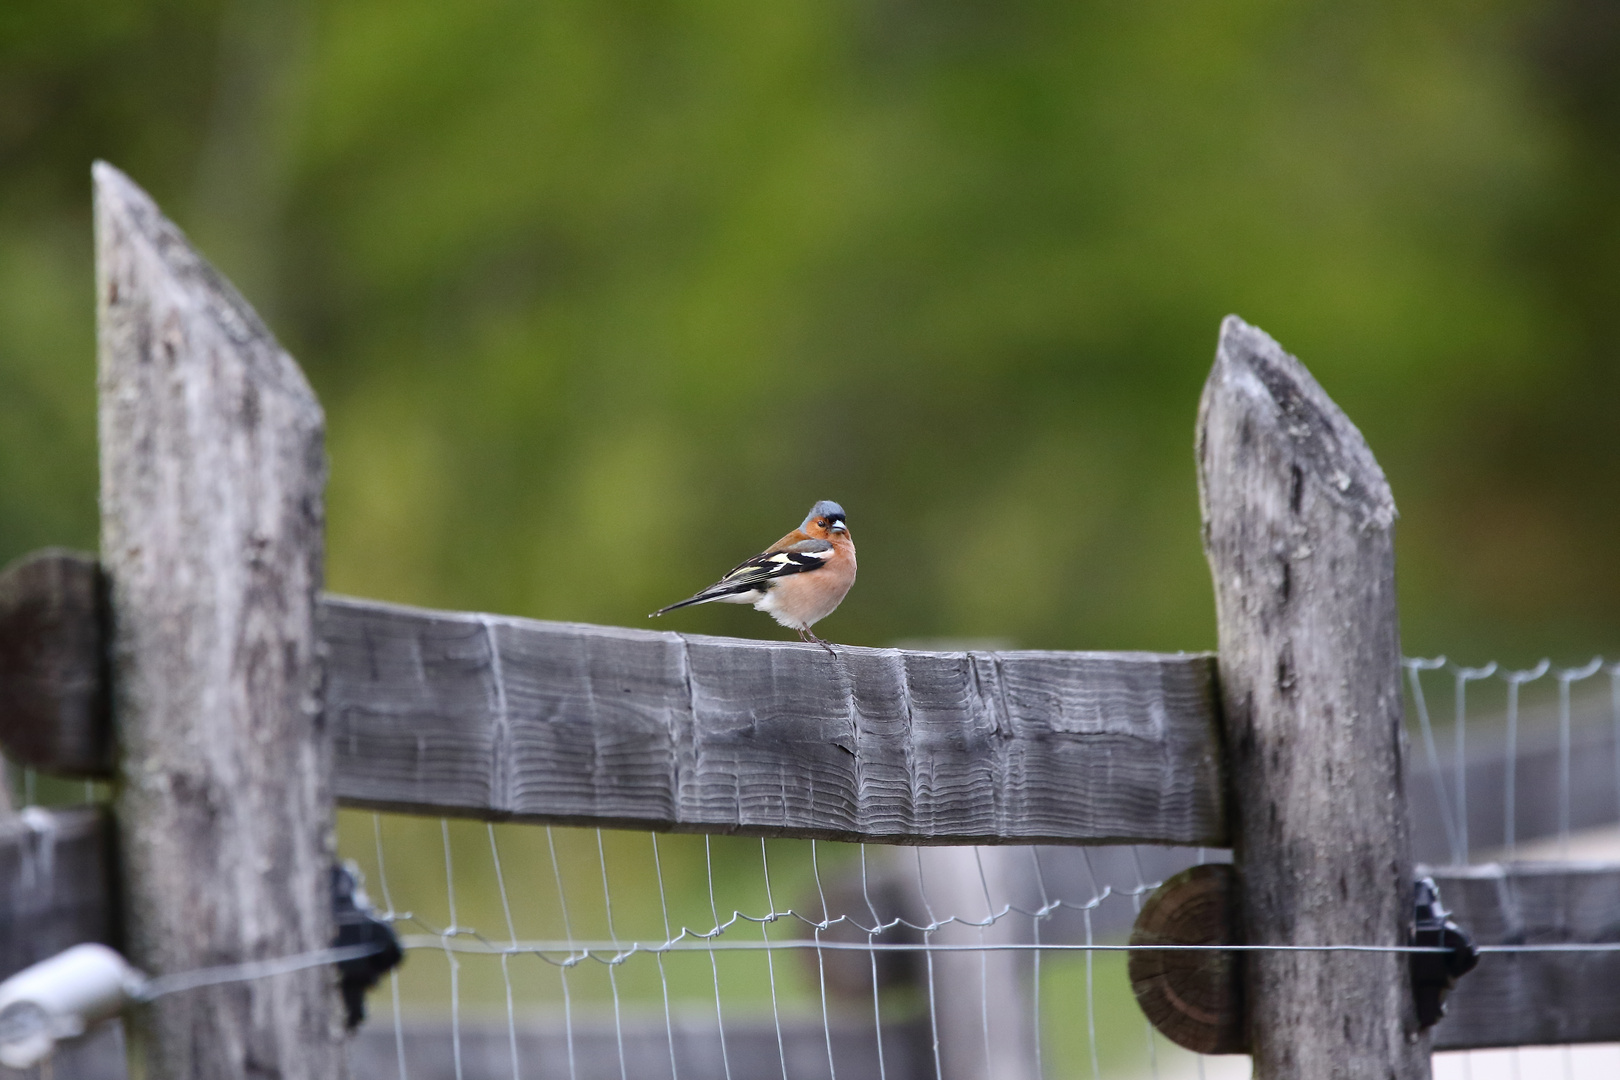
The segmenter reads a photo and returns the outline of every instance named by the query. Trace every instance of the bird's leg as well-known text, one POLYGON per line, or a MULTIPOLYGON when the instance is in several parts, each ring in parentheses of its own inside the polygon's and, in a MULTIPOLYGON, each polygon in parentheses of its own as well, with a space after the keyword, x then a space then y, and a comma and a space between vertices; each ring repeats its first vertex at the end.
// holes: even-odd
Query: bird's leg
POLYGON ((800 630, 801 639, 807 642, 818 644, 831 655, 836 656, 836 652, 832 645, 824 640, 818 637, 808 626, 800 630))

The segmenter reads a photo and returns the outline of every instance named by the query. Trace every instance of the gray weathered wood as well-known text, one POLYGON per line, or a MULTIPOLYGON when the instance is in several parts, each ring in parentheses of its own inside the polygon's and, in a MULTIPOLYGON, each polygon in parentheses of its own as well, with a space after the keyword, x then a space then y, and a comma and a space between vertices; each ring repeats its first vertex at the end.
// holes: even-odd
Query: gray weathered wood
MULTIPOLYGON (((1200 406, 1197 447, 1205 548, 1215 585, 1221 690, 1232 795, 1234 854, 1240 873, 1245 936, 1251 944, 1403 944, 1411 918, 1411 870, 1401 778, 1402 714, 1393 548, 1394 504, 1385 478, 1360 434, 1300 363, 1259 330, 1229 316, 1200 406)), ((1429 1075, 1427 1038, 1418 1032, 1403 956, 1398 955, 1254 952, 1246 965, 1251 1046, 1258 1080, 1324 1077, 1408 1080, 1429 1075)))
POLYGON ((48 548, 12 563, 0 573, 0 743, 13 761, 61 775, 106 775, 113 765, 106 711, 102 611, 105 599, 102 575, 94 556, 48 548))
MULTIPOLYGON (((1620 1041, 1620 952, 1485 954, 1474 971, 1463 977, 1447 1001, 1447 1014, 1434 1029, 1435 1050, 1524 1045, 1620 1041)), ((1491 865, 1433 873, 1445 904, 1479 944, 1518 944, 1620 942, 1620 864, 1525 863, 1507 866, 1491 865)))
MULTIPOLYGON (((110 583, 112 707, 121 750, 118 804, 127 954, 142 969, 159 974, 325 948, 332 941, 330 759, 321 710, 315 615, 323 562, 323 414, 301 373, 246 304, 129 179, 104 163, 94 168, 98 298, 102 559, 110 583)), ((131 1048, 152 1074, 167 1078, 336 1077, 344 1072, 339 1011, 330 972, 312 971, 168 996, 133 1013, 131 1048)))
POLYGON ((1123 653, 934 653, 735 640, 421 610, 330 597, 323 610, 328 660, 327 704, 334 737, 338 795, 346 805, 503 819, 915 843, 1107 840, 1220 845, 1225 839, 1210 657, 1123 653))
POLYGON ((87 942, 116 944, 112 914, 112 872, 110 831, 104 812, 90 808, 52 811, 32 808, 0 824, 0 980, 71 946, 87 942))

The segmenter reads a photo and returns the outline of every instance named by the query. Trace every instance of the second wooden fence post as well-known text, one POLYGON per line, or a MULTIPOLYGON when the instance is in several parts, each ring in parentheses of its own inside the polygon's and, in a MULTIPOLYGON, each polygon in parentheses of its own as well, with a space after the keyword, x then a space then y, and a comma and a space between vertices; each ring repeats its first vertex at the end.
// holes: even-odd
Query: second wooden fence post
MULTIPOLYGON (((1216 588, 1221 689, 1243 924, 1250 945, 1404 945, 1413 912, 1405 801, 1401 788, 1402 714, 1393 545, 1394 504, 1386 479, 1360 433, 1299 362, 1258 329, 1228 317, 1200 408, 1197 446, 1205 548, 1216 588)), ((1405 954, 1277 951, 1248 953, 1246 984, 1249 1039, 1257 1080, 1414 1080, 1429 1076, 1429 1039, 1417 1030, 1405 954)))
MULTIPOLYGON (((127 177, 102 163, 95 168, 103 564, 111 587, 112 706, 121 750, 117 798, 126 942, 130 960, 154 975, 293 956, 325 948, 332 941, 330 753, 323 728, 316 615, 322 568, 324 462, 322 413, 302 374, 250 309, 127 177)), ((140 1075, 167 1080, 329 1080, 344 1074, 341 1022, 332 970, 320 968, 176 993, 137 1010, 130 1029, 140 1075)))

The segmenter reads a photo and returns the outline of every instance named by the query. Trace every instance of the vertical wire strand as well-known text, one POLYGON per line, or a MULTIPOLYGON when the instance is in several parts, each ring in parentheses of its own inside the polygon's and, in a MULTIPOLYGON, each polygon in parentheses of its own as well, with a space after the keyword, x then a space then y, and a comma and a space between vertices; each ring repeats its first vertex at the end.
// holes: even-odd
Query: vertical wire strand
MULTIPOLYGON (((393 1010, 394 1034, 399 1080, 408 1080, 402 1021, 398 970, 396 966, 390 973, 391 991, 393 1010)), ((396 915, 388 882, 379 814, 373 813, 372 818, 379 884, 386 909, 383 919, 392 925, 396 915)))
POLYGON ((876 950, 870 947, 875 943, 876 932, 882 924, 872 902, 868 886, 867 857, 867 845, 863 843, 859 847, 861 884, 863 896, 872 915, 872 928, 868 933, 869 957, 872 980, 874 1023, 876 1038, 878 1070, 880 1080, 886 1080, 886 1066, 883 1042, 883 1031, 879 1001, 879 986, 876 950))
POLYGON ((1437 670, 1446 664, 1446 658, 1442 656, 1431 660, 1419 658, 1403 659, 1402 664, 1406 669, 1427 755, 1438 808, 1451 853, 1453 865, 1462 865, 1465 860, 1458 841, 1458 834, 1447 795, 1441 766, 1420 675, 1425 670, 1437 670))
POLYGON ((455 1080, 464 1080, 460 1020, 459 973, 460 963, 451 944, 451 940, 459 930, 453 872, 452 856, 447 818, 440 819, 449 913, 449 924, 441 933, 441 941, 450 969, 452 1034, 452 1047, 455 1080))
POLYGON ((1479 668, 1457 667, 1454 673, 1454 782, 1459 843, 1466 861, 1471 857, 1468 822, 1466 738, 1467 719, 1466 700, 1466 687, 1468 682, 1489 678, 1497 669, 1497 663, 1491 662, 1479 668))
POLYGON ((1559 804, 1558 831, 1560 859, 1567 859, 1571 827, 1571 684, 1593 676, 1602 666, 1602 657, 1594 657, 1592 661, 1580 668, 1562 669, 1556 673, 1559 688, 1558 705, 1559 727, 1559 804))
POLYGON ((578 1074, 570 989, 568 974, 575 957, 574 940, 560 865, 556 850, 553 828, 549 825, 545 827, 549 854, 558 896, 559 907, 569 948, 568 962, 558 968, 564 1003, 565 1039, 570 1080, 577 1080, 578 1074))
MULTIPOLYGON (((787 1080, 787 1065, 784 1039, 779 1009, 777 983, 774 967, 773 951, 767 947, 764 951, 767 965, 771 997, 772 1012, 781 1069, 782 1080, 787 1080)), ((770 883, 770 874, 766 838, 760 837, 760 844, 763 876, 768 910, 767 917, 761 920, 760 925, 763 940, 769 945, 769 927, 776 917, 776 910, 770 883)))
MULTIPOLYGON (((708 951, 715 995, 717 1028, 719 1037, 723 1070, 726 1080, 732 1080, 728 1051, 725 1037, 716 951, 712 949, 708 951)), ((708 890, 713 920, 713 929, 709 935, 710 939, 720 936, 721 930, 714 890, 714 876, 712 862, 712 838, 705 833, 705 858, 708 890)))
MULTIPOLYGON (((1132 900, 1134 911, 1138 917, 1141 912, 1144 895, 1148 890, 1145 872, 1141 861, 1140 846, 1131 844, 1130 849, 1136 883, 1132 890, 1132 900)), ((1150 1074, 1157 1080, 1159 1074, 1157 1048, 1154 1039, 1155 1031, 1151 1022, 1144 1015, 1143 1019, 1150 1074)))
POLYGON ((1550 660, 1544 657, 1534 668, 1515 671, 1503 671, 1501 675, 1508 685, 1506 727, 1504 804, 1504 846, 1506 858, 1512 859, 1516 850, 1516 797, 1518 753, 1520 694, 1521 687, 1542 677, 1550 669, 1550 660))
POLYGON ((1089 1055, 1093 1080, 1101 1080, 1100 1060, 1097 1043, 1094 980, 1094 966, 1092 906, 1087 906, 1083 911, 1086 950, 1084 954, 1085 966, 1085 990, 1089 1055))
POLYGON ((1084 952, 1088 1046, 1093 1080, 1100 1080, 1100 1063, 1096 1040, 1096 1025, 1093 974, 1093 931, 1092 912, 1100 904, 1104 897, 1091 857, 1091 848, 1084 847, 1079 848, 1091 887, 1091 897, 1082 908, 1086 948, 1084 952))
POLYGON ((925 948, 931 944, 932 936, 938 926, 938 921, 927 895, 922 857, 922 848, 914 848, 918 878, 918 892, 928 923, 923 932, 925 950, 927 989, 933 1058, 936 1080, 943 1080, 934 965, 933 951, 925 948))
MULTIPOLYGON (((668 981, 663 951, 658 951, 656 958, 662 992, 667 1036, 668 1034, 671 1071, 671 1080, 679 1080, 677 1058, 668 981)), ((653 859, 659 894, 666 945, 672 940, 672 935, 667 896, 663 874, 657 833, 649 833, 652 845, 653 859)))
POLYGON ((397 1059, 399 1080, 408 1080, 403 1030, 401 1014, 401 1000, 398 971, 397 967, 390 971, 390 978, 395 1044, 397 1059))
MULTIPOLYGON (((1497 668, 1496 662, 1490 662, 1486 667, 1472 668, 1459 665, 1454 668, 1454 792, 1456 800, 1455 812, 1458 829, 1458 843, 1462 850, 1465 864, 1471 861, 1472 856, 1469 829, 1469 811, 1467 795, 1467 770, 1466 737, 1467 723, 1466 690, 1468 682, 1489 677, 1497 668)), ((1462 1058, 1464 1080, 1472 1080, 1472 1050, 1462 1058)))
MULTIPOLYGON (((503 951, 500 958, 505 991, 512 1080, 522 1080, 517 1041, 514 995, 509 963, 512 951, 503 951)), ((517 937, 493 824, 486 823, 488 839, 509 936, 510 950, 515 950, 517 946, 517 937)))
POLYGON ((981 847, 974 846, 972 850, 986 908, 986 916, 977 929, 981 948, 979 952, 981 1012, 981 1027, 985 1053, 986 1071, 988 1077, 993 1069, 991 1036, 989 1018, 988 963, 987 937, 988 927, 995 922, 996 916, 983 864, 981 847))
POLYGON ((822 911, 820 922, 814 927, 814 937, 817 944, 816 953, 817 958, 819 991, 830 1078, 836 1080, 836 1072, 825 980, 824 950, 820 946, 822 932, 829 925, 830 914, 819 870, 819 859, 817 841, 812 838, 810 845, 812 871, 822 911))
POLYGON ((617 971, 622 953, 615 930, 602 830, 598 827, 595 831, 600 868, 608 935, 614 947, 615 957, 608 965, 610 990, 613 1000, 614 1029, 619 1061, 620 1080, 628 1080, 627 1064, 625 1055, 621 1011, 620 993, 617 984, 617 971))
POLYGON ((1611 704, 1611 726, 1613 742, 1616 806, 1616 820, 1620 822, 1620 662, 1609 667, 1611 704))
POLYGON ((1052 905, 1046 885, 1038 847, 1032 846, 1028 848, 1031 856, 1040 900, 1040 910, 1031 920, 1033 942, 1036 947, 1032 953, 1032 999, 1034 1051, 1037 1080, 1044 1080, 1043 1034, 1041 996, 1041 922, 1048 917, 1052 905))

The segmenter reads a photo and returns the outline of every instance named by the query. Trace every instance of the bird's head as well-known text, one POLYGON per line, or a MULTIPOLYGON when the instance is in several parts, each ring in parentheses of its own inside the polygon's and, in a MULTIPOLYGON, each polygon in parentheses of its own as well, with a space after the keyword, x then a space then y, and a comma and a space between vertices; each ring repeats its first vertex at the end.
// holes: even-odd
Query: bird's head
POLYGON ((828 500, 823 500, 815 504, 801 526, 801 530, 807 535, 819 539, 829 539, 839 536, 848 536, 848 531, 844 510, 838 503, 828 500))

